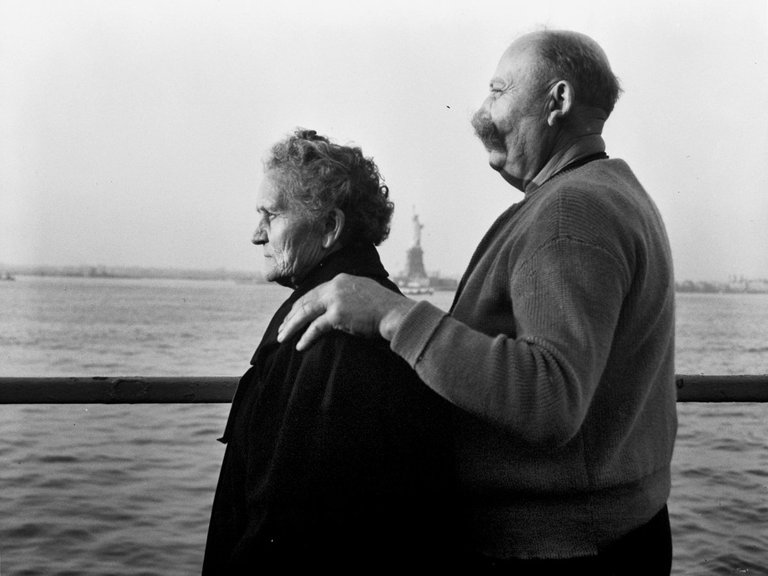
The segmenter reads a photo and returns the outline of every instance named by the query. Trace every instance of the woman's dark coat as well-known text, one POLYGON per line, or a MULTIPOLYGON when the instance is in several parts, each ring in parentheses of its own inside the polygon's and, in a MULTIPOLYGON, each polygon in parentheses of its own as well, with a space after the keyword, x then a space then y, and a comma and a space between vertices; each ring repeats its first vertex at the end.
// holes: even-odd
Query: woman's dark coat
POLYGON ((295 300, 312 288, 342 272, 367 276, 394 290, 373 246, 357 246, 337 251, 315 268, 275 314, 235 394, 223 441, 227 445, 212 510, 203 570, 204 575, 284 572, 301 568, 367 573, 391 569, 445 566, 455 549, 455 497, 452 491, 452 455, 448 404, 424 386, 407 364, 390 351, 387 341, 356 338, 338 331, 329 332, 304 353, 294 350, 299 335, 281 344, 276 341, 277 329, 295 300))

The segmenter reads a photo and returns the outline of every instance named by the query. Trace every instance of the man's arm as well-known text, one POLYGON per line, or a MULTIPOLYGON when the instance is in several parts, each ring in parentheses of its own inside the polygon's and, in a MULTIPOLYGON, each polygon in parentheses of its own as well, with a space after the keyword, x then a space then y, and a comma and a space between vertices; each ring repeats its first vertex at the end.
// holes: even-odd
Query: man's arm
POLYGON ((544 447, 561 445, 570 440, 580 427, 604 368, 626 288, 626 278, 614 258, 602 249, 565 239, 537 252, 537 258, 521 269, 510 272, 510 294, 515 310, 516 337, 486 334, 453 318, 426 302, 417 303, 353 276, 340 277, 308 294, 295 305, 283 328, 282 339, 311 321, 314 326, 301 345, 305 347, 320 334, 334 328, 370 337, 380 335, 389 340, 393 350, 410 364, 429 387, 458 407, 508 431, 527 443, 544 447))
POLYGON ((382 286, 373 280, 341 273, 332 280, 313 289, 298 300, 281 325, 278 332, 278 341, 282 342, 308 324, 309 325, 297 344, 297 350, 305 350, 321 335, 331 330, 338 330, 359 336, 370 337, 380 336, 390 342, 407 312, 417 303, 382 286))

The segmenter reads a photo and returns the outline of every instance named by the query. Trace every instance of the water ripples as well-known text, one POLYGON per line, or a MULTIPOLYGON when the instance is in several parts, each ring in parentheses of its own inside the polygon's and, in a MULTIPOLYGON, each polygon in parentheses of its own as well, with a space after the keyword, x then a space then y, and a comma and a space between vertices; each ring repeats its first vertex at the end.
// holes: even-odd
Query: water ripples
MULTIPOLYGON (((0 406, 0 515, 0 549, 2 576, 50 575, 59 576, 149 575, 186 576, 200 571, 209 513, 224 447, 218 440, 223 431, 229 406, 223 405, 0 406)), ((9 376, 161 376, 238 375, 243 372, 267 322, 287 292, 279 287, 208 283, 66 280, 37 280, 31 288, 23 278, 0 292, 0 308, 10 311, 0 327, 1 369, 9 376)), ((674 576, 768 575, 768 405, 690 403, 678 405, 680 428, 673 463, 673 484, 670 505, 675 550, 674 576)), ((768 362, 768 298, 686 295, 678 301, 678 373, 765 373, 768 362)), ((438 293, 433 297, 444 309, 450 304, 450 295, 438 293)))

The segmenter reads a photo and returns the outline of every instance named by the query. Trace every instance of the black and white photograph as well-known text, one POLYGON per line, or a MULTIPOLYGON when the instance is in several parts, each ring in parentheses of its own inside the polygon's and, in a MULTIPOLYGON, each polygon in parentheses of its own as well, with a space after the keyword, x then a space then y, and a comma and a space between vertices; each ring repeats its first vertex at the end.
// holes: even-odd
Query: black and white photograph
POLYGON ((288 573, 655 576, 768 576, 768 2, 764 0, 515 0, 265 1, 233 0, 0 0, 0 576, 202 576, 288 573))

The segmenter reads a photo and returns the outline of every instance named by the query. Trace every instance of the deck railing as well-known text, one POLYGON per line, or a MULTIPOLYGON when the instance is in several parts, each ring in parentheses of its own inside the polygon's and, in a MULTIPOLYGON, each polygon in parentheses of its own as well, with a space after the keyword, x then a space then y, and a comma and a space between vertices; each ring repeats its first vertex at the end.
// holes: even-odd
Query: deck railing
MULTIPOLYGON (((231 401, 239 377, 224 376, 220 377, 0 377, 0 404, 146 404, 169 403, 226 403, 231 401)), ((681 375, 676 375, 678 402, 768 402, 768 375, 681 375)))

